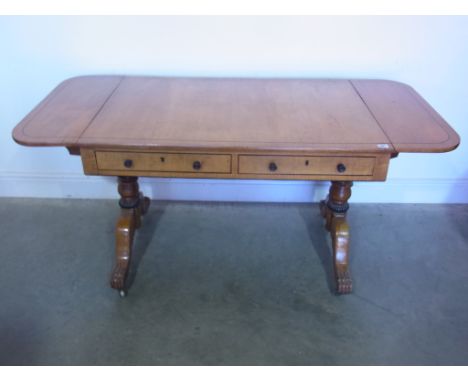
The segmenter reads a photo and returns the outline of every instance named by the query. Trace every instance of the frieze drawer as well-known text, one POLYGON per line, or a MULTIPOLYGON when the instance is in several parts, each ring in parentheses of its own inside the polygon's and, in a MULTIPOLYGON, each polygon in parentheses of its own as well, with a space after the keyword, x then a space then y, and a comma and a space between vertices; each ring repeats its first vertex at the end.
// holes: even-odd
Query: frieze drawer
POLYGON ((375 158, 371 157, 324 156, 290 156, 274 155, 270 156, 258 155, 239 155, 239 174, 280 175, 317 175, 348 176, 352 175, 357 176, 371 176, 374 170, 375 158))
POLYGON ((168 172, 199 173, 231 173, 231 155, 215 154, 175 153, 154 152, 148 153, 132 152, 96 151, 96 162, 99 170, 116 170, 142 172, 146 171, 151 172, 168 172))

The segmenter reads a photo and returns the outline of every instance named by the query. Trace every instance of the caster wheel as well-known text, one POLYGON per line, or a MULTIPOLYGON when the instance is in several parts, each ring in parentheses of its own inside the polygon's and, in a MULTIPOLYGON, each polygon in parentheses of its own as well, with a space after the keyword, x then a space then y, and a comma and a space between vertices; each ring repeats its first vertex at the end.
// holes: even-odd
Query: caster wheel
POLYGON ((127 296, 127 292, 124 290, 119 290, 119 294, 121 298, 125 298, 127 296))

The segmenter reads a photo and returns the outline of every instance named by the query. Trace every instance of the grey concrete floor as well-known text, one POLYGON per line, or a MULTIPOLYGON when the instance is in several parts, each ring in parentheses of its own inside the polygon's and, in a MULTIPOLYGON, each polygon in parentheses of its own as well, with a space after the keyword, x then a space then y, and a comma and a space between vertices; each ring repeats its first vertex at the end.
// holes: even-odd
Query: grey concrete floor
POLYGON ((381 205, 353 204, 350 210, 352 271, 355 288, 353 295, 337 296, 330 292, 330 243, 316 205, 172 203, 153 202, 135 244, 135 261, 131 276, 134 281, 127 298, 122 299, 107 285, 114 254, 114 224, 119 212, 115 201, 2 199, 0 206, 1 253, 0 258, 0 365, 105 365, 109 364, 180 365, 410 365, 468 364, 468 205, 381 205))

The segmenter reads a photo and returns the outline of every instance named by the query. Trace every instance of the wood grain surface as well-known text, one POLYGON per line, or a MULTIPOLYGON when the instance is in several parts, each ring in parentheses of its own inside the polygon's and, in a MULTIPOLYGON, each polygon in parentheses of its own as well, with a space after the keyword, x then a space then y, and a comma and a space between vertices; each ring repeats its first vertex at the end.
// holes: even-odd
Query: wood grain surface
POLYGON ((450 151, 459 144, 458 135, 411 87, 397 82, 378 80, 276 79, 192 78, 133 77, 123 76, 85 76, 69 79, 62 83, 14 129, 13 137, 20 144, 35 146, 52 146, 141 149, 149 150, 176 149, 260 152, 264 150, 276 150, 292 153, 341 152, 364 153, 433 152, 450 151))

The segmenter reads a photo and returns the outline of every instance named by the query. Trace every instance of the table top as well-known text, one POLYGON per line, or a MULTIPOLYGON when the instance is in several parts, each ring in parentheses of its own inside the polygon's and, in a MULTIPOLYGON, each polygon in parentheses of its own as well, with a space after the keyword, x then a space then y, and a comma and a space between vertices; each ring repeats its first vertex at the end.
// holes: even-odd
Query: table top
POLYGON ((383 80, 307 79, 193 78, 117 76, 82 76, 65 80, 15 127, 12 137, 20 144, 34 146, 101 147, 152 150, 170 148, 228 150, 266 150, 385 153, 412 152, 445 152, 456 148, 459 143, 459 136, 428 103, 409 86, 398 82, 383 80))

